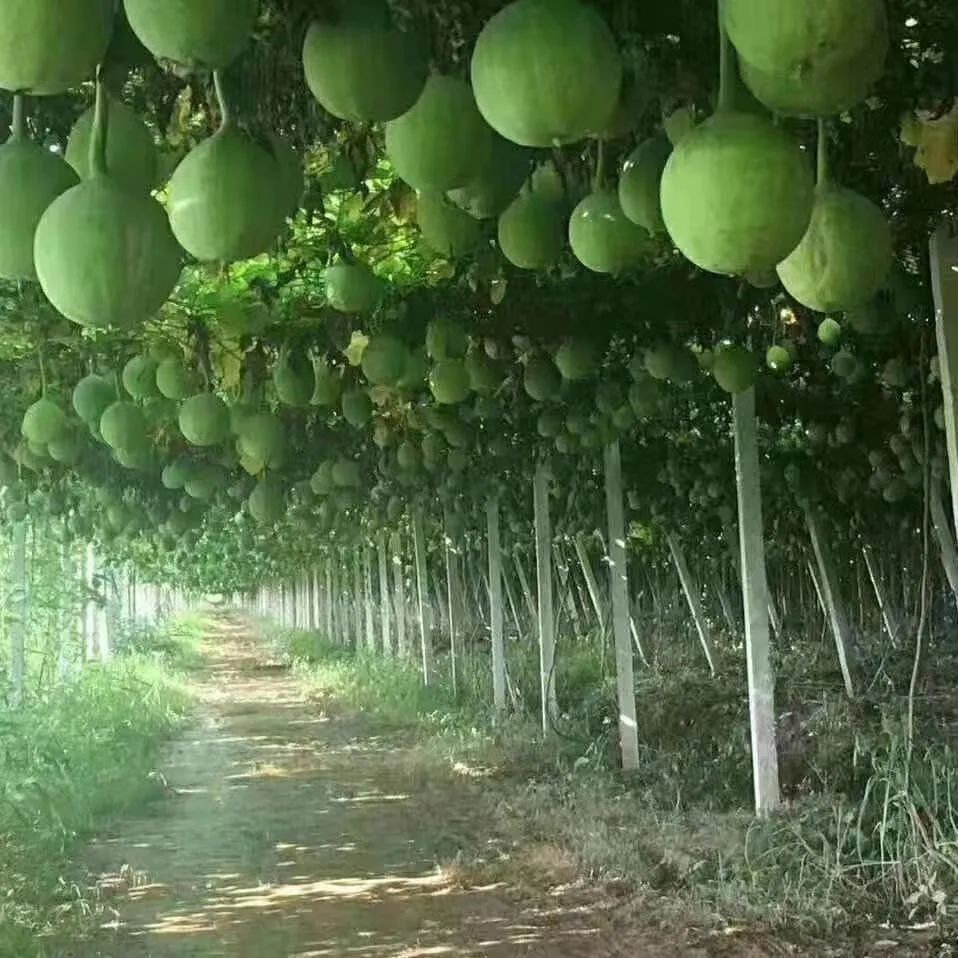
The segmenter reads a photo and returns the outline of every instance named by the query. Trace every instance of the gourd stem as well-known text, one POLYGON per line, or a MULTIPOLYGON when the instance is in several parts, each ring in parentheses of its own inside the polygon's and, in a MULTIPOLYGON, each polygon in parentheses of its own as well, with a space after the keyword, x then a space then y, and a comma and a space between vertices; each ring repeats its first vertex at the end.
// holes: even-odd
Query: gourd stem
POLYGON ((25 100, 23 94, 17 93, 13 99, 11 131, 12 139, 17 140, 22 140, 26 138, 25 100))
POLYGON ((109 94, 100 72, 97 73, 96 98, 93 129, 90 148, 90 171, 92 176, 105 175, 107 171, 106 155, 109 120, 109 94))
POLYGON ((41 386, 42 396, 45 397, 47 392, 47 382, 44 358, 42 347, 38 347, 37 354, 38 352, 39 369, 41 381, 41 386))
POLYGON ((605 181, 606 153, 604 137, 597 140, 597 154, 596 165, 593 188, 596 193, 604 189, 605 181))
POLYGON ((734 110, 737 79, 736 70, 736 54, 721 17, 721 8, 719 9, 720 57, 720 81, 718 105, 718 111, 734 110))
POLYGON ((818 123, 817 171, 818 186, 824 186, 828 181, 829 174, 828 163, 828 143, 826 122, 824 118, 819 118, 818 123))
POLYGON ((213 73, 214 86, 221 115, 220 129, 232 124, 232 114, 226 94, 221 71, 215 70, 213 73))

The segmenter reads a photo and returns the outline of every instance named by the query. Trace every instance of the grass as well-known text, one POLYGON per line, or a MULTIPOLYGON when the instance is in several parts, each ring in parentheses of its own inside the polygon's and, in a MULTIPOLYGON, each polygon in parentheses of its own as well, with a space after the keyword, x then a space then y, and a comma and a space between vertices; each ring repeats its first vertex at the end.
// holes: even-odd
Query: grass
POLYGON ((23 958, 36 953, 38 939, 67 920, 83 917, 82 891, 71 886, 71 853, 101 818, 144 803, 159 789, 151 777, 157 746, 180 726, 189 709, 190 695, 181 669, 197 662, 201 621, 184 618, 161 629, 138 629, 125 634, 112 663, 88 665, 73 681, 27 700, 20 710, 0 713, 0 956, 23 958))
POLYGON ((717 683, 692 664, 643 672, 636 687, 643 745, 640 772, 625 778, 616 768, 616 714, 611 672, 589 641, 564 648, 559 671, 559 701, 567 707, 554 734, 543 742, 537 723, 535 649, 522 656, 510 649, 510 673, 521 709, 506 722, 492 722, 486 663, 481 656, 468 661, 458 698, 443 681, 424 689, 415 666, 353 653, 301 632, 279 632, 274 638, 313 694, 365 712, 372 722, 415 732, 419 767, 434 775, 467 769, 487 776, 488 821, 496 823, 503 847, 555 847, 558 860, 568 855, 590 876, 669 894, 706 913, 820 934, 853 924, 934 920, 951 932, 958 926, 958 757, 941 733, 941 702, 930 700, 918 739, 938 743, 909 752, 902 729, 900 700, 884 693, 853 703, 809 680, 797 663, 782 669, 800 679, 780 688, 780 764, 787 809, 766 822, 752 817, 747 705, 742 682, 733 676, 717 683))

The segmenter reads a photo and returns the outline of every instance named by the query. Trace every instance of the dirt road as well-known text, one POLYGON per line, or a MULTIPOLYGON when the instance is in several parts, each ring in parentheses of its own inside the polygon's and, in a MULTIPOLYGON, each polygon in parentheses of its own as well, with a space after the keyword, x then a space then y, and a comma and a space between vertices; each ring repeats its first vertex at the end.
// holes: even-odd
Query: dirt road
POLYGON ((421 956, 504 956, 688 958, 722 955, 756 958, 797 953, 766 939, 761 944, 730 940, 659 920, 628 918, 595 895, 521 892, 508 884, 466 888, 438 864, 453 859, 460 844, 479 841, 477 784, 429 783, 409 774, 410 750, 398 736, 376 737, 354 719, 329 716, 304 698, 295 680, 283 669, 263 663, 264 650, 239 621, 224 619, 207 641, 208 667, 196 678, 201 707, 190 731, 166 750, 161 766, 166 796, 137 817, 124 818, 89 847, 85 861, 106 904, 96 940, 67 946, 55 954, 77 958, 229 957, 234 958, 417 958, 421 956))

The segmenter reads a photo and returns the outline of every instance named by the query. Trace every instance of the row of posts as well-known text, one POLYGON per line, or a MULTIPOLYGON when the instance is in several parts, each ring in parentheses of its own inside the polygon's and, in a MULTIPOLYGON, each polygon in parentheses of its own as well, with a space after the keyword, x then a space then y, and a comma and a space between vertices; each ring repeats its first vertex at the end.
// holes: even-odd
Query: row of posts
MULTIPOLYGON (((732 399, 738 514, 736 560, 743 598, 755 809, 765 816, 780 806, 773 677, 770 654, 771 630, 780 631, 780 622, 767 582, 754 388, 732 399)), ((352 568, 327 562, 320 582, 317 572, 288 587, 263 589, 254 600, 256 611, 291 626, 316 629, 347 642, 352 628, 357 647, 375 648, 369 549, 354 555, 352 568), (346 600, 350 571, 356 613, 351 624, 346 600)), ((633 639, 641 655, 642 647, 630 609, 620 448, 615 442, 605 449, 604 464, 608 530, 608 557, 617 679, 621 757, 625 771, 639 767, 638 734, 633 671, 633 639)), ((958 232, 946 223, 931 238, 931 267, 953 514, 958 527, 958 232)), ((549 508, 549 465, 544 459, 537 466, 533 482, 542 727, 548 735, 557 716, 551 519, 549 508)), ((837 574, 820 518, 811 506, 804 509, 815 561, 808 568, 832 631, 847 692, 855 692, 848 658, 849 632, 837 595, 837 574)), ((507 678, 503 642, 503 586, 498 501, 491 497, 487 502, 488 594, 495 708, 505 711, 507 678)), ((386 653, 408 654, 404 591, 396 537, 391 548, 396 579, 393 603, 387 602, 388 581, 385 539, 378 542, 382 647, 386 653)), ((427 684, 432 680, 432 653, 422 513, 412 515, 422 677, 427 684)), ((718 667, 700 603, 677 538, 669 536, 669 547, 711 671, 718 667)), ((931 493, 932 521, 949 581, 958 595, 958 558, 938 488, 931 493)), ((447 570, 454 683, 457 656, 459 588, 450 555, 455 549, 447 537, 447 570)), ((863 555, 889 635, 895 642, 897 630, 867 547, 863 555)))
MULTIPOLYGON (((406 593, 398 533, 382 533, 377 541, 380 622, 374 622, 372 547, 352 550, 351 561, 337 561, 330 555, 322 566, 296 581, 262 588, 248 603, 252 611, 289 627, 310 630, 359 649, 404 657, 411 656, 411 630, 418 625, 418 650, 424 683, 434 681, 430 593, 421 510, 412 513, 415 617, 408 623, 406 593)), ((733 401, 740 514, 747 518, 739 526, 746 628, 757 808, 764 814, 778 806, 779 796, 774 717, 774 690, 769 651, 768 591, 765 575, 754 394, 752 390, 733 401)), ((634 685, 634 650, 643 651, 631 608, 620 446, 615 441, 603 451, 608 532, 607 563, 609 568, 622 767, 628 771, 639 767, 639 734, 634 685)), ((536 564, 535 598, 523 580, 523 594, 534 609, 538 632, 541 717, 543 734, 553 733, 558 717, 555 658, 556 638, 552 524, 549 505, 550 469, 548 459, 538 462, 533 481, 533 516, 536 564)), ((499 715, 507 710, 508 681, 504 644, 503 564, 499 501, 493 496, 486 501, 487 592, 494 704, 499 715)), ((463 639, 460 546, 452 536, 446 520, 445 557, 453 688, 463 639)), ((598 589, 589 568, 587 583, 594 605, 599 610, 598 589)), ((703 626, 702 637, 711 668, 716 668, 714 651, 703 626)), ((680 566, 684 564, 677 543, 673 543, 680 566)), ((579 538, 576 551, 585 549, 579 538)))
MULTIPOLYGON (((185 605, 182 596, 171 588, 140 582, 132 571, 106 565, 97 554, 93 543, 88 543, 79 548, 68 542, 59 559, 64 599, 57 623, 58 653, 57 671, 61 679, 68 680, 83 664, 111 661, 118 636, 123 630, 140 625, 156 625, 185 605)), ((12 526, 11 555, 5 617, 8 624, 9 662, 12 705, 22 703, 26 691, 32 598, 32 571, 30 567, 37 547, 45 548, 45 543, 37 543, 35 527, 26 520, 12 526)))

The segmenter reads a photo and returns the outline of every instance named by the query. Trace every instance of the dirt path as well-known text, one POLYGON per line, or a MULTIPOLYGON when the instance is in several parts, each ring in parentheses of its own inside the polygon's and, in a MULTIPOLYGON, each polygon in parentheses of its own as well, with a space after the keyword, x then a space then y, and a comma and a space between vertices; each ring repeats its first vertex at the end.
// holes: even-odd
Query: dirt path
MULTIPOLYGON (((543 895, 537 902, 509 887, 458 888, 436 865, 454 855, 460 835, 478 832, 469 821, 478 803, 467 786, 410 784, 407 753, 398 739, 376 738, 353 720, 326 717, 304 699, 286 671, 261 664, 262 651, 237 621, 222 620, 208 643, 209 668, 198 677, 201 711, 191 731, 167 750, 162 766, 169 794, 139 817, 124 818, 88 849, 87 862, 108 905, 97 940, 55 952, 73 958, 136 958, 170 956, 385 958, 424 956, 642 956, 646 958, 696 958, 733 954, 728 941, 629 914, 627 933, 622 926, 622 911, 576 895, 543 895)), ((790 949, 736 943, 733 953, 742 958, 796 953, 790 949)))
POLYGON ((598 953, 581 943, 599 933, 577 913, 567 922, 550 910, 520 906, 506 888, 464 890, 450 885, 437 867, 437 857, 454 852, 455 836, 469 815, 445 784, 439 797, 426 787, 411 792, 401 746, 368 734, 352 720, 327 718, 306 702, 286 670, 261 665, 262 649, 249 639, 241 623, 225 620, 208 643, 209 669, 199 676, 200 716, 188 734, 168 749, 161 764, 169 795, 138 817, 125 818, 90 847, 86 861, 109 905, 98 940, 59 953, 85 958, 140 958, 144 956, 221 956, 263 958, 286 956, 350 956, 364 958, 428 956, 584 955, 598 953), (436 818, 440 798, 447 804, 441 821, 436 818))

